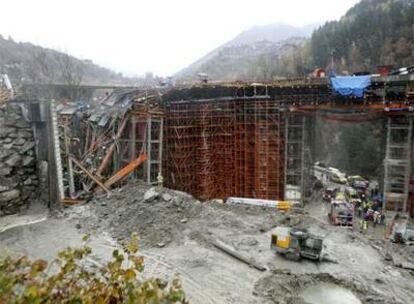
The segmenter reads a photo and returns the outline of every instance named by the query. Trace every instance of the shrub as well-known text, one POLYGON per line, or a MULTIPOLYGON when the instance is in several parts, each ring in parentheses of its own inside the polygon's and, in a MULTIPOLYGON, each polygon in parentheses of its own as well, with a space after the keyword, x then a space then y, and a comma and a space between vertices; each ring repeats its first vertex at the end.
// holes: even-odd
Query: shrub
POLYGON ((188 303, 178 278, 174 278, 170 283, 159 279, 143 279, 142 274, 144 267, 144 258, 138 254, 138 239, 136 235, 132 235, 132 239, 125 247, 124 253, 114 249, 112 259, 104 265, 92 266, 85 261, 92 251, 87 245, 88 238, 84 237, 84 246, 78 249, 69 248, 59 253, 57 258, 49 265, 46 261, 40 259, 33 261, 24 256, 17 258, 8 257, 0 261, 0 303, 74 303, 78 304, 131 303, 145 304, 150 303, 188 303))

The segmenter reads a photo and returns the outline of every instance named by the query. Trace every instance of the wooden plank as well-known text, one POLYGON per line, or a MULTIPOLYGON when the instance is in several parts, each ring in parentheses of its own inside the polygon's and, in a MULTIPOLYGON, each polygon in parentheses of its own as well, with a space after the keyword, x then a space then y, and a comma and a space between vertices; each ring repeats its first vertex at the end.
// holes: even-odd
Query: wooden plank
POLYGON ((75 199, 69 198, 65 198, 61 200, 61 204, 62 203, 66 205, 74 205, 79 204, 84 202, 84 200, 75 199))
POLYGON ((108 164, 112 156, 116 146, 116 141, 121 137, 127 123, 128 119, 125 118, 122 122, 118 129, 117 133, 114 139, 114 141, 111 145, 104 157, 101 163, 96 172, 97 175, 100 176, 108 164))
POLYGON ((251 259, 245 257, 239 253, 234 250, 229 248, 220 242, 219 242, 215 240, 211 240, 211 242, 215 247, 219 249, 225 253, 250 266, 260 271, 266 271, 266 267, 259 265, 251 259))
POLYGON ((121 180, 127 176, 136 169, 136 168, 147 160, 147 155, 143 152, 139 157, 135 159, 116 173, 104 183, 104 186, 109 188, 111 186, 121 180))
POLYGON ((95 182, 97 183, 99 187, 106 191, 108 193, 110 193, 110 191, 105 185, 101 183, 97 177, 96 177, 86 169, 83 165, 73 158, 70 159, 85 173, 95 182))

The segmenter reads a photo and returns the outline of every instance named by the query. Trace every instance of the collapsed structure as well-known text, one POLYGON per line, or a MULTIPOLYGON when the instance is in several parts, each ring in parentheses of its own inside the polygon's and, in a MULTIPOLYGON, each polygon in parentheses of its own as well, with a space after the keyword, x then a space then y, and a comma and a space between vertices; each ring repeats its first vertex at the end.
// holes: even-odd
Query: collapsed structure
POLYGON ((412 179, 412 117, 414 97, 414 76, 372 77, 360 96, 350 89, 344 93, 333 92, 330 84, 326 78, 287 80, 266 84, 260 83, 212 84, 156 89, 110 89, 100 88, 104 93, 88 102, 76 102, 53 104, 47 102, 30 104, 29 119, 51 125, 46 128, 48 142, 43 142, 37 137, 37 142, 48 147, 47 157, 42 157, 48 161, 51 193, 56 193, 55 200, 67 203, 75 203, 101 191, 109 191, 112 186, 132 178, 140 178, 151 184, 162 183, 168 187, 190 193, 200 199, 225 198, 229 196, 282 200, 303 201, 306 197, 310 164, 311 133, 314 115, 340 121, 359 122, 381 117, 387 117, 386 157, 384 161, 384 204, 388 209, 414 212, 414 207, 409 196, 409 186, 412 179))

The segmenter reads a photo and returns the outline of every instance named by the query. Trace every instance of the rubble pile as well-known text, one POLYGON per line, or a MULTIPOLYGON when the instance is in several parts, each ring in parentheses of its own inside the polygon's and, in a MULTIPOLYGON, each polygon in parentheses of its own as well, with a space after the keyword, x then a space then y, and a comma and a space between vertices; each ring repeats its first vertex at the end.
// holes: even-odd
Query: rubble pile
POLYGON ((125 186, 117 190, 113 191, 110 197, 103 195, 94 198, 89 204, 84 206, 90 208, 90 216, 87 221, 80 221, 80 225, 88 231, 110 231, 111 234, 119 239, 129 238, 132 232, 137 232, 141 237, 141 244, 148 246, 155 246, 162 247, 173 241, 179 239, 182 231, 186 225, 200 215, 202 204, 197 200, 188 194, 163 188, 152 187, 140 182, 136 182, 125 186))
POLYGON ((26 121, 22 114, 22 110, 19 104, 13 104, 10 103, 0 106, 0 216, 18 212, 21 207, 27 204, 29 199, 32 198, 38 185, 38 177, 36 172, 35 149, 34 151, 35 143, 34 138, 30 123, 26 121))
POLYGON ((163 247, 171 243, 180 244, 187 239, 191 239, 205 245, 206 235, 210 231, 217 233, 226 233, 235 230, 249 234, 267 231, 286 220, 286 216, 279 214, 273 210, 262 207, 240 206, 229 206, 221 202, 211 201, 202 203, 187 193, 159 187, 150 187, 145 183, 139 181, 128 184, 121 188, 113 190, 108 198, 105 194, 97 195, 86 205, 70 207, 66 210, 69 217, 79 218, 79 226, 85 233, 96 232, 108 232, 117 239, 124 239, 129 238, 132 232, 137 232, 140 236, 143 247, 163 247))

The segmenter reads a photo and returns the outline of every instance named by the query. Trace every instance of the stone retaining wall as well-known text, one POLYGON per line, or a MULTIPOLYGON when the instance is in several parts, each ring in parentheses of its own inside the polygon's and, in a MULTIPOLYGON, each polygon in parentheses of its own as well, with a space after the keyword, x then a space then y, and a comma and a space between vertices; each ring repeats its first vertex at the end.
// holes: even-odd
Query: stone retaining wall
POLYGON ((24 119, 22 112, 22 105, 17 103, 9 103, 5 105, 0 105, 0 216, 18 212, 22 207, 27 206, 31 199, 34 199, 37 193, 38 183, 38 179, 36 167, 35 142, 31 124, 24 119))

